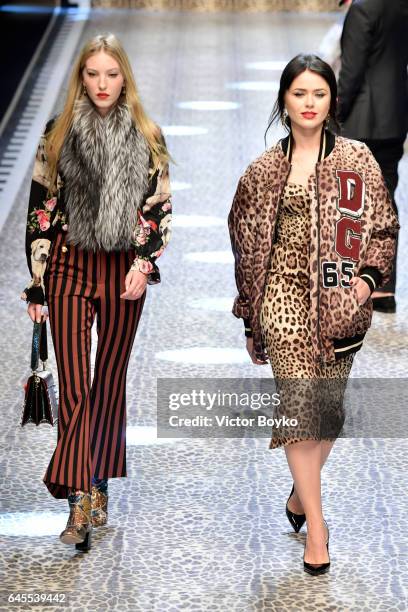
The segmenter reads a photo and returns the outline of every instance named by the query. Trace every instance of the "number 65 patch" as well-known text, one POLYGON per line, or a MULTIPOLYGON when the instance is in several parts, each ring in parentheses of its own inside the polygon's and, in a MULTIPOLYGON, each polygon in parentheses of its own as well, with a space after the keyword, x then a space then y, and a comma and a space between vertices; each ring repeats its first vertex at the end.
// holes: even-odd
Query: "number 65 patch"
POLYGON ((326 261, 322 263, 323 286, 326 288, 331 288, 340 286, 344 288, 351 286, 350 281, 354 275, 354 269, 355 265, 354 262, 346 261, 336 262, 326 261))

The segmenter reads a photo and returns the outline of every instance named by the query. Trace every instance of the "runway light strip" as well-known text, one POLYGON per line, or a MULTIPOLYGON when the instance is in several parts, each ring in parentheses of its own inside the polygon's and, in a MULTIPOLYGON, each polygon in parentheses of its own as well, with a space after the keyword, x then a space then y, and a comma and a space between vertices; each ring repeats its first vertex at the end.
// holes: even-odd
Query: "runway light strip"
POLYGON ((54 7, 41 7, 33 5, 10 5, 6 4, 0 7, 0 12, 16 13, 21 14, 32 14, 34 13, 43 14, 54 13, 54 7))
POLYGON ((157 426, 127 426, 126 431, 126 442, 127 446, 142 446, 159 445, 173 443, 185 438, 157 438, 157 426))
POLYGON ((279 60, 277 61, 262 61, 246 63, 245 66, 246 69, 257 70, 281 71, 285 68, 289 60, 279 60))
POLYGON ((240 104, 235 102, 227 101, 188 101, 184 102, 177 103, 178 108, 185 109, 205 111, 220 111, 233 110, 239 108, 240 104))
POLYGON ((185 254, 184 258, 189 261, 205 263, 213 263, 230 264, 234 262, 234 259, 231 251, 204 251, 202 252, 193 252, 185 254))
POLYGON ((226 226, 226 221, 222 218, 213 216, 195 215, 188 215, 174 214, 172 217, 172 225, 175 227, 203 227, 222 226, 226 226))
POLYGON ((226 348, 206 347, 195 347, 191 348, 181 349, 162 351, 155 354, 156 358, 160 360, 175 362, 180 362, 199 365, 220 364, 236 364, 249 363, 248 352, 244 349, 226 348))
POLYGON ((279 83, 275 81, 243 81, 239 82, 226 83, 226 88, 231 89, 241 90, 248 91, 272 91, 277 92, 279 89, 279 83))
POLYGON ((221 297, 219 298, 203 298, 193 299, 188 301, 188 306, 192 308, 212 311, 225 312, 231 312, 234 300, 234 297, 221 297))
POLYGON ((191 189, 192 185, 191 184, 186 182, 176 181, 171 180, 171 191, 173 192, 191 189))
POLYGON ((162 130, 165 136, 190 136, 203 135, 208 133, 208 129, 202 127, 196 126, 174 125, 170 125, 168 126, 162 126, 162 130))
POLYGON ((60 533, 65 527, 67 520, 67 511, 63 512, 49 512, 42 510, 28 512, 10 512, 0 515, 0 533, 2 536, 27 537, 35 537, 54 536, 60 533))

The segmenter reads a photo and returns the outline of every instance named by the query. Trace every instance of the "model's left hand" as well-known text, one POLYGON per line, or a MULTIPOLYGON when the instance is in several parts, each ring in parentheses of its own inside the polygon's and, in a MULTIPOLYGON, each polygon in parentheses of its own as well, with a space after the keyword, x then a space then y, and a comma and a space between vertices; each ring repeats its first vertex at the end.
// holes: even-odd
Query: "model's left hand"
POLYGON ((360 277, 354 277, 350 280, 350 284, 356 288, 358 302, 361 307, 367 300, 371 296, 371 291, 369 285, 360 277))
POLYGON ((146 288, 147 282, 147 275, 139 271, 135 271, 130 270, 127 274, 125 278, 125 287, 126 291, 119 296, 124 299, 135 300, 140 298, 144 292, 146 288))

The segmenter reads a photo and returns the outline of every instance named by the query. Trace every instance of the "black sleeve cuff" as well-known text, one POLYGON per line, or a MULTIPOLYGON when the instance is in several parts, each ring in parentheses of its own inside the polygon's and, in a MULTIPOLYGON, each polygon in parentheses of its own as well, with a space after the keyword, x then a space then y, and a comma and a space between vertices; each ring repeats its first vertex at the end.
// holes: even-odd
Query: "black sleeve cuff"
POLYGON ((156 263, 152 261, 154 269, 148 274, 148 279, 147 283, 148 285, 152 285, 157 284, 161 282, 161 278, 160 271, 156 263))
POLYGON ((248 337, 252 337, 252 331, 249 319, 243 319, 245 328, 245 336, 248 337))
POLYGON ((31 303, 44 305, 45 299, 43 290, 41 286, 34 286, 25 289, 22 295, 22 298, 25 294, 25 299, 27 303, 31 302, 31 303))
POLYGON ((381 284, 382 276, 381 272, 376 267, 366 266, 360 271, 359 275, 369 286, 371 290, 371 293, 381 284))

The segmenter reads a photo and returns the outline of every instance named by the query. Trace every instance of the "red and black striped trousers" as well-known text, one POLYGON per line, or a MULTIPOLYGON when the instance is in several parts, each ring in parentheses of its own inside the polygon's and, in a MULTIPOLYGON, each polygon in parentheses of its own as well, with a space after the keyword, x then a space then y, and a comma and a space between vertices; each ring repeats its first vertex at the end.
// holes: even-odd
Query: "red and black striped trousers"
POLYGON ((135 257, 135 250, 111 252, 83 250, 66 242, 65 233, 59 233, 53 242, 45 276, 45 285, 50 324, 58 369, 59 387, 59 412, 57 445, 43 480, 52 495, 57 498, 67 498, 69 488, 91 491, 91 478, 126 477, 126 374, 132 347, 146 296, 146 292, 136 301, 119 298, 125 290, 125 277, 135 257), (91 330, 96 315, 98 340, 93 380, 91 384, 91 330))

